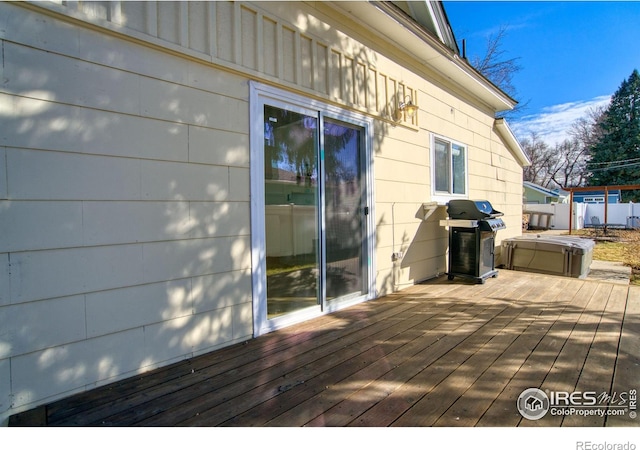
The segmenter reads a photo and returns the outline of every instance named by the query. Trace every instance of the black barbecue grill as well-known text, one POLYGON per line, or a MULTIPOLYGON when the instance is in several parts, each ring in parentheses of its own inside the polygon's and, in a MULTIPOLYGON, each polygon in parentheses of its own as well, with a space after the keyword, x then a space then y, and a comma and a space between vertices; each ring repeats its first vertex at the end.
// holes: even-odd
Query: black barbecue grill
POLYGON ((495 257, 494 253, 496 232, 507 227, 500 217, 504 214, 495 210, 487 200, 449 200, 447 211, 449 219, 440 221, 440 225, 449 226, 449 267, 447 275, 450 281, 456 276, 470 278, 483 284, 488 277, 497 277, 498 272, 495 268, 495 257))

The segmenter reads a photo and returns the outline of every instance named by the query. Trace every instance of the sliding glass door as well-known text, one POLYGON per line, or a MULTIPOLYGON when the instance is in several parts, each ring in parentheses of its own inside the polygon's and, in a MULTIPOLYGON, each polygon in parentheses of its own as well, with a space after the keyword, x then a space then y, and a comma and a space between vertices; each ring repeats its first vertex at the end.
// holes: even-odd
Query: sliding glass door
POLYGON ((372 252, 368 160, 368 122, 341 113, 333 108, 296 98, 292 101, 272 96, 253 95, 252 124, 252 250, 254 293, 254 316, 256 335, 337 308, 346 303, 370 298, 372 273, 371 256, 372 252))
POLYGON ((264 171, 267 295, 267 310, 269 319, 306 308, 320 305, 320 257, 318 162, 319 149, 318 118, 286 109, 264 105, 264 171))
POLYGON ((363 133, 362 128, 327 118, 323 123, 324 151, 324 199, 326 262, 326 299, 330 300, 362 295, 366 288, 366 274, 363 258, 366 250, 364 228, 368 211, 362 177, 363 133))

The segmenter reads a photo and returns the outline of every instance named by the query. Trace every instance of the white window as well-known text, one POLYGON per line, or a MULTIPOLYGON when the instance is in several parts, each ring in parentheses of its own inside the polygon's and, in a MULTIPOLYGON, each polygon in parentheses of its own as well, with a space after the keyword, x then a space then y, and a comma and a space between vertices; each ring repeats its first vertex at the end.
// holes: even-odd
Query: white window
POLYGON ((432 145, 432 165, 433 169, 432 180, 432 191, 433 196, 436 200, 440 199, 445 200, 458 197, 467 197, 468 193, 467 149, 465 145, 461 144, 440 136, 433 136, 432 145))

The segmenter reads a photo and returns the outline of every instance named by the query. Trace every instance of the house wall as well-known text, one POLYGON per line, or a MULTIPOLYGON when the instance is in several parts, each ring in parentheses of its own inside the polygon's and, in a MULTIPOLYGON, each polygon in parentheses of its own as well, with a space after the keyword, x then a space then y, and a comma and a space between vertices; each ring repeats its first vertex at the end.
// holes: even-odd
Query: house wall
POLYGON ((210 72, 209 68, 129 41, 106 36, 3 1, 0 5, 2 48, 0 162, 0 384, 0 416, 43 401, 252 337, 247 79, 225 71, 210 72))
POLYGON ((250 236, 249 80, 270 83, 374 118, 376 285, 379 296, 446 271, 447 231, 437 223, 447 215, 443 204, 426 220, 421 219, 422 203, 432 201, 430 152, 431 132, 468 145, 470 198, 487 199, 503 213, 508 229, 498 232, 498 240, 520 234, 522 203, 522 170, 494 129, 493 112, 425 66, 384 43, 372 31, 336 16, 324 4, 195 2, 69 2, 69 6, 1 2, 0 7, 1 70, 0 107, 2 126, 0 141, 0 419, 38 404, 252 337, 252 302, 250 236), (416 117, 393 118, 396 103, 409 94, 421 108, 416 117), (392 262, 391 253, 402 252, 404 257, 392 262))
MULTIPOLYGON (((591 193, 575 192, 573 198, 575 202, 594 203, 600 203, 604 204, 604 193, 595 194, 591 193), (594 197, 598 198, 602 198, 602 202, 595 202, 591 201, 585 202, 585 199, 593 199, 594 197)), ((607 202, 610 204, 615 204, 619 203, 620 199, 620 194, 608 194, 607 202)))
POLYGON ((533 204, 548 204, 555 200, 557 202, 557 198, 553 199, 538 191, 524 187, 525 191, 526 203, 533 204))

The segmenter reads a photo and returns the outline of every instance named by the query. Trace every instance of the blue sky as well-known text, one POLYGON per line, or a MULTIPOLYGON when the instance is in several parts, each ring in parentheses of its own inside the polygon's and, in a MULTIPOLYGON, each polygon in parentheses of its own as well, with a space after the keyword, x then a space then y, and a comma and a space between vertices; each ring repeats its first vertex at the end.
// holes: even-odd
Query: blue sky
POLYGON ((527 137, 530 131, 536 131, 548 144, 553 145, 567 137, 566 131, 574 121, 585 115, 589 108, 600 105, 608 105, 610 97, 635 68, 640 70, 640 1, 454 1, 444 1, 445 9, 461 50, 461 41, 465 38, 468 58, 484 55, 488 37, 505 25, 507 31, 502 43, 505 58, 517 58, 521 69, 514 77, 513 83, 518 92, 517 99, 529 104, 519 117, 510 119, 510 125, 519 138, 527 137))

